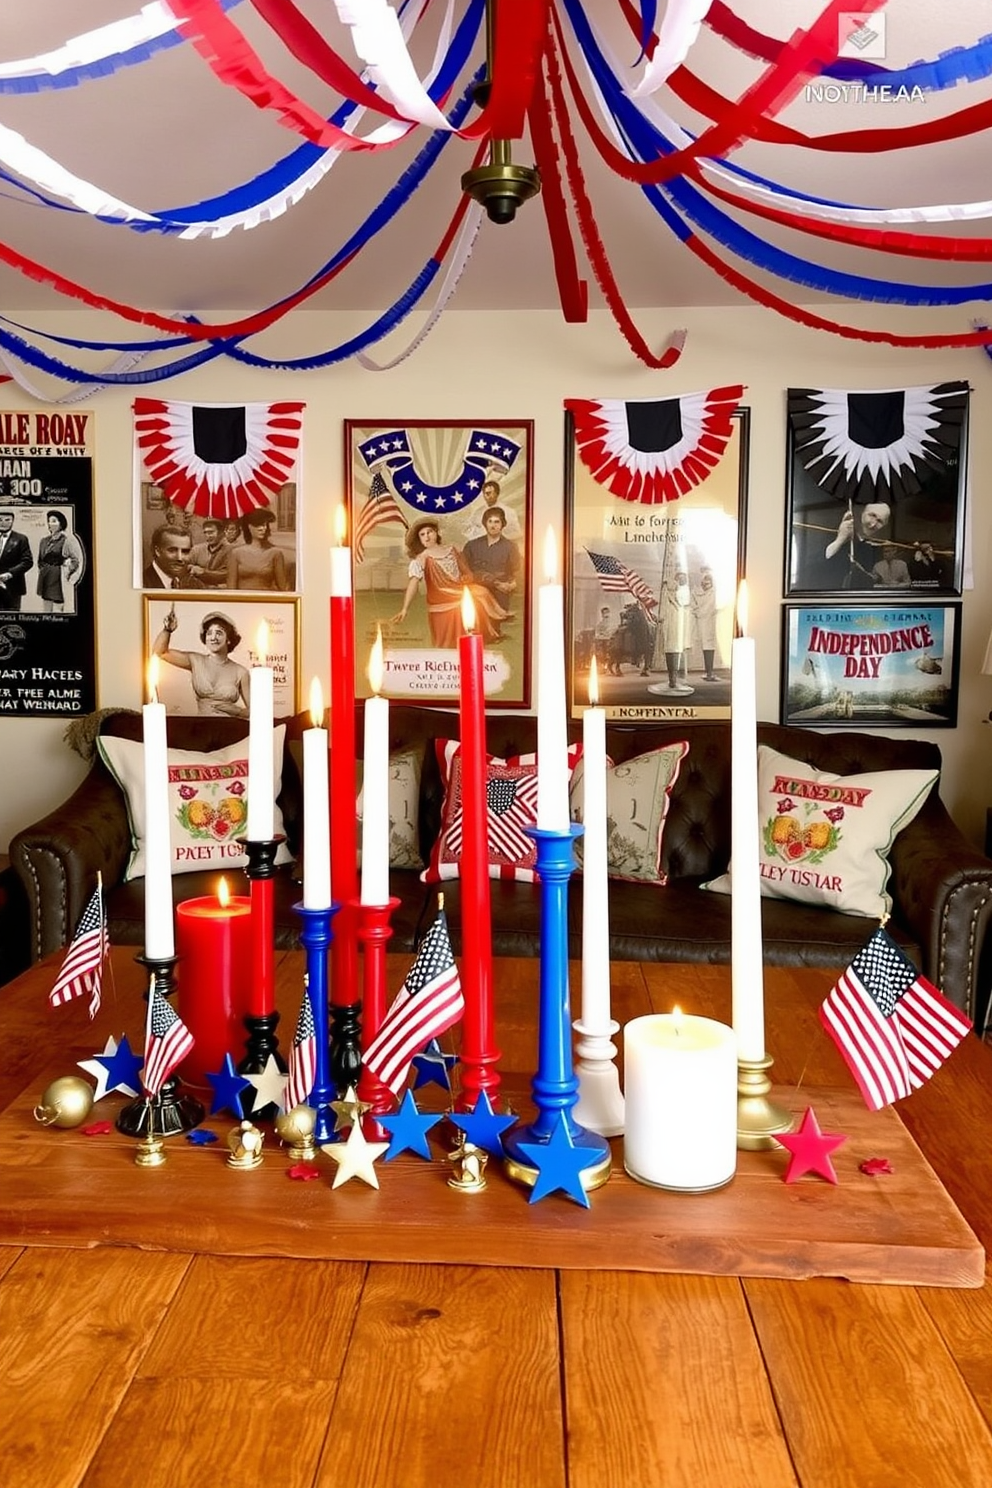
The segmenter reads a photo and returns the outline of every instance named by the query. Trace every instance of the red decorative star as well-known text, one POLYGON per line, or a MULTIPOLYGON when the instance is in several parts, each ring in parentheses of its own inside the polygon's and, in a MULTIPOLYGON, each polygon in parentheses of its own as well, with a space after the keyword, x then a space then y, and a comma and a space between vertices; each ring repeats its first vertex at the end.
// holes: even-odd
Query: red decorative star
POLYGON ((808 1106, 799 1129, 795 1134, 778 1136, 776 1140, 792 1154, 784 1178, 785 1183, 791 1183, 807 1173, 816 1173, 835 1185, 838 1180, 829 1155, 846 1140, 846 1136, 837 1134, 824 1134, 821 1130, 813 1109, 808 1106))
POLYGON ((101 1120, 82 1128, 82 1135, 89 1137, 108 1134, 112 1129, 112 1122, 101 1120))
POLYGON ((319 1170, 314 1164, 306 1163, 299 1163, 294 1165, 287 1170, 287 1175, 290 1179, 298 1181, 309 1181, 320 1176, 319 1170))
POLYGON ((890 1161, 883 1157, 872 1157, 862 1162, 859 1166, 859 1170, 864 1174, 872 1176, 891 1174, 894 1170, 890 1161))

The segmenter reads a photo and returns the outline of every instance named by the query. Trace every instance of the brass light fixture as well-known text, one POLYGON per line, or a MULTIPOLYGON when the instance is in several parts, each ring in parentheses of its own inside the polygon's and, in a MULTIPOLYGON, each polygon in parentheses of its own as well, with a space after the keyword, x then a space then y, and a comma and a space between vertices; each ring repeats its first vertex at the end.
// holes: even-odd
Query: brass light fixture
MULTIPOLYGON (((512 163, 512 141, 492 139, 490 143, 488 163, 464 173, 461 179, 462 189, 484 208, 490 221, 497 225, 514 221, 518 207, 540 192, 541 187, 540 174, 536 168, 512 163)), ((487 54, 485 79, 476 86, 476 102, 483 108, 488 100, 492 81, 492 70, 494 19, 496 0, 486 0, 486 40, 487 54)))

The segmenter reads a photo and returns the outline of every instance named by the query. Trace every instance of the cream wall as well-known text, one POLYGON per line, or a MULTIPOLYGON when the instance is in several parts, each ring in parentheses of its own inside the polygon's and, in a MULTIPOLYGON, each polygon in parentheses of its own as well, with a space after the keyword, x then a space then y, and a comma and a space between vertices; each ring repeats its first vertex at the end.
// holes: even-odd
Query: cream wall
MULTIPOLYGON (((952 815, 977 846, 983 842, 986 804, 992 804, 992 771, 989 760, 992 679, 979 674, 992 622, 992 507, 987 474, 992 467, 992 365, 981 350, 926 353, 868 346, 801 329, 758 308, 638 312, 636 321, 656 348, 677 324, 689 330, 685 351, 673 371, 652 373, 635 361, 606 312, 595 312, 586 326, 567 326, 557 312, 447 313, 419 351, 394 370, 376 375, 351 362, 315 373, 262 372, 223 359, 153 388, 158 395, 190 401, 266 401, 289 395, 306 401, 301 496, 304 535, 302 577, 302 679, 326 674, 327 558, 331 511, 343 493, 343 419, 531 417, 535 425, 535 534, 563 517, 563 397, 662 397, 739 380, 747 385, 744 401, 752 409, 747 558, 752 630, 758 641, 758 716, 777 720, 784 525, 785 389, 792 384, 874 389, 966 377, 974 387, 971 448, 974 589, 964 597, 959 723, 957 729, 927 731, 944 753, 943 795, 952 815)), ((101 392, 86 404, 96 414, 96 553, 98 596, 98 706, 138 706, 141 701, 141 595, 131 589, 131 388, 101 392)), ((64 720, 4 719, 0 721, 0 844, 61 801, 86 771, 63 742, 64 720)), ((361 327, 359 319, 299 312, 257 346, 268 355, 307 356, 337 343, 361 327)), ((81 314, 49 320, 51 329, 81 335, 111 335, 104 320, 81 314)), ((11 383, 0 394, 1 407, 35 406, 11 383)), ((928 322, 927 330, 966 328, 964 316, 928 322)), ((846 318, 872 324, 872 312, 846 306, 846 318)), ((915 330, 910 315, 894 321, 890 310, 886 321, 893 329, 915 330)))

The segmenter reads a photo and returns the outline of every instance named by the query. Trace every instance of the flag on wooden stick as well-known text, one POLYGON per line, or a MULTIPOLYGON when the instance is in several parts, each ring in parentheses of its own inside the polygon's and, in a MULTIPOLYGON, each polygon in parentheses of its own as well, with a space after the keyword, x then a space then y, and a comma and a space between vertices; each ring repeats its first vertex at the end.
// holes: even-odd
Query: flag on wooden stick
POLYGON ((459 975, 452 951, 444 911, 440 909, 422 943, 414 963, 364 1057, 364 1065, 396 1095, 406 1079, 412 1059, 432 1040, 455 1024, 462 1015, 464 1004, 459 975))
POLYGON ((49 1001, 53 1008, 88 993, 90 997, 89 1013, 92 1020, 101 1004, 103 966, 109 949, 105 912, 102 895, 102 881, 98 874, 98 882, 81 915, 56 981, 49 994, 49 1001))
POLYGON ((874 1111, 908 1095, 930 1078, 970 1030, 971 1021, 922 976, 884 928, 877 929, 833 987, 821 1007, 820 1018, 853 1073, 867 1106, 874 1111))

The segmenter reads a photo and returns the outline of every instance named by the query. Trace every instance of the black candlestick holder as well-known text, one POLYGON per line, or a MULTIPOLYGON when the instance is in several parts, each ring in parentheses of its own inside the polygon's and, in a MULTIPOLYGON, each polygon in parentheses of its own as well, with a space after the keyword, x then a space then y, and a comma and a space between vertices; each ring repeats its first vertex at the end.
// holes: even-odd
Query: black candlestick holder
MULTIPOLYGON (((252 982, 250 1001, 254 1010, 243 1017, 247 1033, 244 1056, 237 1066, 238 1074, 258 1075, 263 1073, 271 1056, 281 1074, 288 1068, 279 1053, 276 1031, 280 1016, 274 1008, 274 882, 276 853, 283 839, 281 835, 268 839, 240 839, 248 859, 245 871, 250 884, 251 920, 252 982)), ((272 1101, 249 1111, 253 1120, 275 1118, 279 1107, 272 1101)))
MULTIPOLYGON (((115 1125, 121 1133, 130 1137, 142 1138, 153 1132, 156 1137, 164 1138, 192 1130, 204 1120, 204 1106, 193 1095, 183 1091, 178 1077, 173 1073, 163 1084, 158 1094, 150 1099, 142 1096, 126 1104, 119 1113, 115 1125)), ((174 995, 177 986, 175 976, 176 957, 156 958, 139 955, 134 959, 145 968, 158 993, 166 998, 174 995)), ((149 994, 146 990, 145 1001, 149 994)))

